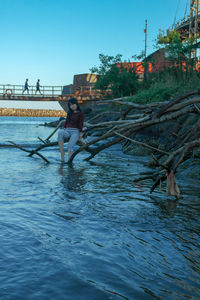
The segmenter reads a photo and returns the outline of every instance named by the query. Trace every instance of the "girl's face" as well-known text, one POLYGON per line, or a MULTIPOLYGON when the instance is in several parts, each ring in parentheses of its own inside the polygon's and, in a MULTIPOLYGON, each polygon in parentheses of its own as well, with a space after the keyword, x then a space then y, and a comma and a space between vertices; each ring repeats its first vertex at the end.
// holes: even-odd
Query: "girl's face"
POLYGON ((70 103, 70 108, 74 111, 78 110, 77 109, 77 104, 73 103, 70 103))

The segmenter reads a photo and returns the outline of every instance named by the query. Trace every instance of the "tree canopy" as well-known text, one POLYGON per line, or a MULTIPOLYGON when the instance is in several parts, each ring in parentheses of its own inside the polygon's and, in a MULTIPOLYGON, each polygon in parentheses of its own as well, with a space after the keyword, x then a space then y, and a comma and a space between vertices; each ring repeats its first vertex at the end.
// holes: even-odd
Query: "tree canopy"
POLYGON ((113 97, 120 97, 133 95, 137 91, 138 87, 138 76, 136 72, 136 68, 132 66, 127 68, 123 66, 125 62, 122 61, 122 55, 118 54, 115 56, 111 56, 100 54, 99 57, 100 62, 101 62, 99 67, 95 67, 91 68, 92 73, 95 73, 99 75, 98 81, 95 85, 95 89, 96 88, 104 91, 108 89, 113 97))

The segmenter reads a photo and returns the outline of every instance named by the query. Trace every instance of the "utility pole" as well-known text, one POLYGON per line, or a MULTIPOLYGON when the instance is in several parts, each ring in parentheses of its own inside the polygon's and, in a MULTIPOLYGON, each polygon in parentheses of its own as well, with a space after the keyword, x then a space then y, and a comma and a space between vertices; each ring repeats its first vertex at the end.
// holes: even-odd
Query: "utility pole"
MULTIPOLYGON (((144 31, 145 35, 145 44, 144 57, 145 55, 144 59, 146 60, 147 52, 147 20, 145 20, 145 27, 144 31)), ((146 67, 146 63, 145 61, 144 68, 144 84, 146 84, 146 70, 147 72, 146 67)))
POLYGON ((145 58, 146 60, 147 50, 147 20, 145 20, 145 27, 144 31, 145 35, 145 50, 144 55, 145 53, 145 58))

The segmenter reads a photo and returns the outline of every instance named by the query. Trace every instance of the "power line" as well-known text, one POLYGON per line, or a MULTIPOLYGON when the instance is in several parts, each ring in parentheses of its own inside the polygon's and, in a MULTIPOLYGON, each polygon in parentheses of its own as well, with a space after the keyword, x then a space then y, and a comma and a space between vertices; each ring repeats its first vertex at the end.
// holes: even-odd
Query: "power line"
POLYGON ((175 14, 173 26, 172 27, 174 28, 176 21, 176 19, 178 11, 180 4, 180 0, 178 0, 178 1, 175 14))
POLYGON ((188 8, 188 0, 187 0, 186 5, 184 16, 184 19, 186 19, 187 12, 188 8))

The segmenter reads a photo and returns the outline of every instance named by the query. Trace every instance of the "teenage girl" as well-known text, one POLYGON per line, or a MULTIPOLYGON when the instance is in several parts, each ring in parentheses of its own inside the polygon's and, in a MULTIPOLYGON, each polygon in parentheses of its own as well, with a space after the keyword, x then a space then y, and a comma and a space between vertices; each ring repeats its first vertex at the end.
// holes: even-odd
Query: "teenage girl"
POLYGON ((68 160, 71 156, 73 152, 74 148, 74 147, 79 139, 81 139, 81 134, 83 127, 84 118, 84 114, 81 110, 79 106, 78 102, 76 98, 71 98, 68 102, 68 111, 64 127, 64 129, 60 129, 58 132, 58 142, 60 150, 61 156, 61 161, 64 162, 65 160, 64 144, 64 140, 65 138, 69 138, 68 147, 68 160))

